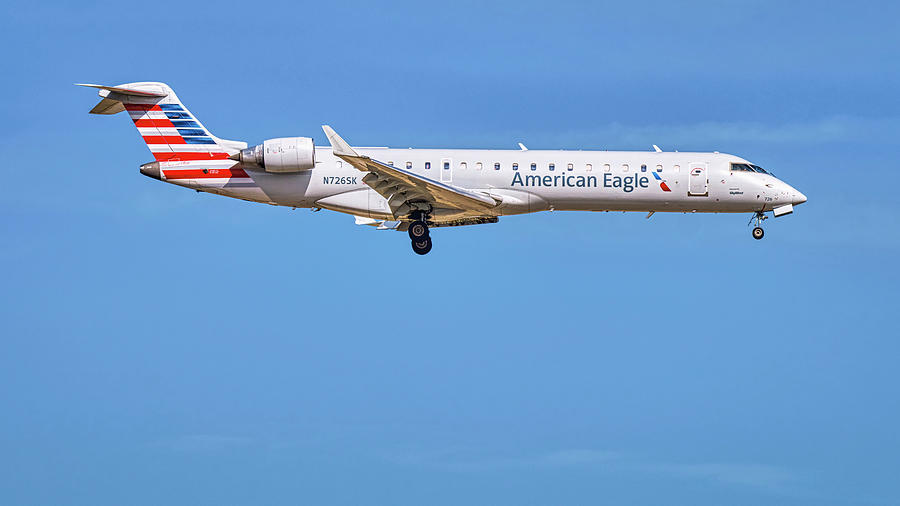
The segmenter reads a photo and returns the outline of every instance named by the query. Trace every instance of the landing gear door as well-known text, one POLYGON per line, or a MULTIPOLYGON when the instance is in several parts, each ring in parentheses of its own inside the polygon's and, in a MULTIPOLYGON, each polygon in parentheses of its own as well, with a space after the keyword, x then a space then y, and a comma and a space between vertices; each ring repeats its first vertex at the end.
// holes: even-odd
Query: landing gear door
POLYGON ((707 163, 691 163, 689 167, 690 168, 689 177, 689 185, 688 196, 708 196, 708 178, 707 163))

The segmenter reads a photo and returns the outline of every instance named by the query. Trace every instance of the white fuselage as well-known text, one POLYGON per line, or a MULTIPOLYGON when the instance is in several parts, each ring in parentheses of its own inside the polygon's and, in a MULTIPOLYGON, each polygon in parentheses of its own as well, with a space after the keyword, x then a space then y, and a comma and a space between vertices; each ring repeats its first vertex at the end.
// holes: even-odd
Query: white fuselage
MULTIPOLYGON (((362 155, 411 171, 431 179, 488 194, 503 201, 491 214, 435 209, 432 215, 436 223, 474 216, 498 216, 549 210, 678 212, 747 212, 768 211, 785 205, 805 202, 806 197, 788 184, 767 173, 732 170, 732 164, 750 164, 742 158, 722 153, 680 152, 427 149, 354 148, 362 155)), ((399 218, 391 215, 386 199, 362 182, 364 173, 333 155, 331 147, 316 147, 314 168, 301 173, 277 174, 247 170, 244 178, 216 177, 208 173, 192 178, 190 167, 221 167, 226 174, 237 164, 229 160, 210 162, 160 162, 161 179, 179 185, 232 197, 290 207, 319 207, 363 217, 386 220, 399 218)))

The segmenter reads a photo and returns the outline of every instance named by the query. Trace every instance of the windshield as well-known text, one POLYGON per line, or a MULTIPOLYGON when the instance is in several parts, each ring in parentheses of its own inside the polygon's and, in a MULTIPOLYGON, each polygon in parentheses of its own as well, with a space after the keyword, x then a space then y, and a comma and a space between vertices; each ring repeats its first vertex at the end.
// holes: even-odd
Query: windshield
POLYGON ((738 171, 755 172, 764 174, 768 174, 768 172, 756 165, 747 164, 743 163, 731 163, 731 171, 738 171))

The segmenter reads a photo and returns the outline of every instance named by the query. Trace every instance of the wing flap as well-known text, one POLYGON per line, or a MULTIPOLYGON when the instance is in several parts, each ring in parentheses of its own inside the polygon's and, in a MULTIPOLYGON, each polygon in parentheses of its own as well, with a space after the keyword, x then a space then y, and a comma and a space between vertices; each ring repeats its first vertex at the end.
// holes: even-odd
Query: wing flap
POLYGON ((437 203, 456 208, 485 210, 497 206, 497 201, 487 195, 443 183, 367 157, 359 157, 357 163, 342 157, 361 170, 365 170, 377 174, 379 180, 385 180, 389 182, 398 182, 411 191, 411 197, 424 196, 430 197, 437 203))
POLYGON ((459 209, 485 211, 497 206, 499 202, 491 196, 440 182, 401 168, 392 166, 357 153, 329 125, 322 125, 334 154, 360 170, 371 173, 364 177, 363 181, 381 195, 390 200, 396 192, 404 192, 403 199, 407 201, 420 200, 430 201, 441 206, 459 209))

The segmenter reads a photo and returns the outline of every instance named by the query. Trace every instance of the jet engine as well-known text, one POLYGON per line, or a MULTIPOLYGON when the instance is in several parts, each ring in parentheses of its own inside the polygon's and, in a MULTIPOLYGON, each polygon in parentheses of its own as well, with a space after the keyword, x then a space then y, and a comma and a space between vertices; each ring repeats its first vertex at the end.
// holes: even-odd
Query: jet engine
POLYGON ((241 162, 242 167, 252 170, 262 170, 272 173, 289 173, 305 171, 315 167, 315 148, 313 139, 304 137, 291 137, 265 140, 262 144, 242 150, 229 158, 241 162))

